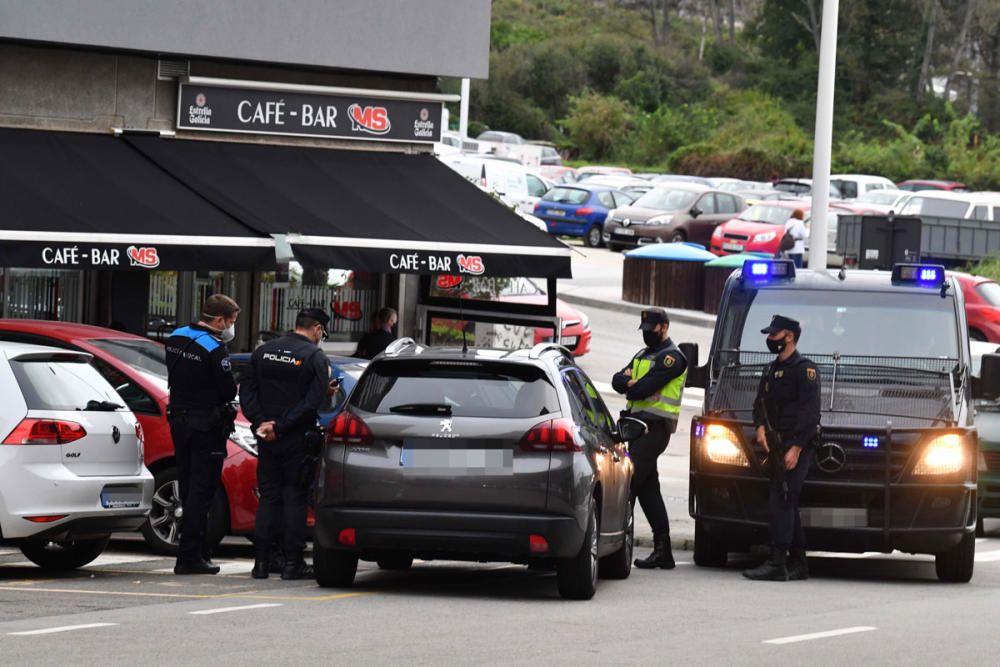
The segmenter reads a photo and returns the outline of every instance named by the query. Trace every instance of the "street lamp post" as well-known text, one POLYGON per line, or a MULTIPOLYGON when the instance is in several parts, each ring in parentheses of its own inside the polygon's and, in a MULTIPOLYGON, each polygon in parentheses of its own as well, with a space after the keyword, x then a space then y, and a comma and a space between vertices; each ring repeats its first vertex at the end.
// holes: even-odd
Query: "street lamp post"
POLYGON ((823 4, 814 144, 814 155, 812 185, 812 206, 811 211, 809 267, 815 270, 825 271, 827 267, 827 213, 829 198, 833 124, 836 55, 838 26, 839 0, 825 0, 823 4))

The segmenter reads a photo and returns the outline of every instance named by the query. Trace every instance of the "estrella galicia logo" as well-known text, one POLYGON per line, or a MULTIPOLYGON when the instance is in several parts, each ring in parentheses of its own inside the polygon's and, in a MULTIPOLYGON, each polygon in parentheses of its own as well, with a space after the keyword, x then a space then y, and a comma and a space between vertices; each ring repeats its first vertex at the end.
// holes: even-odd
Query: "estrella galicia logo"
POLYGON ((157 268, 160 264, 160 260, 156 247, 146 247, 128 246, 127 253, 131 266, 152 269, 157 268))
POLYGON ((356 132, 364 132, 375 135, 385 135, 391 130, 391 124, 387 109, 382 106, 367 106, 362 108, 359 104, 355 103, 348 107, 348 115, 351 122, 352 130, 356 132))
POLYGON ((206 96, 202 93, 200 93, 196 96, 195 101, 197 107, 204 107, 206 103, 206 96))

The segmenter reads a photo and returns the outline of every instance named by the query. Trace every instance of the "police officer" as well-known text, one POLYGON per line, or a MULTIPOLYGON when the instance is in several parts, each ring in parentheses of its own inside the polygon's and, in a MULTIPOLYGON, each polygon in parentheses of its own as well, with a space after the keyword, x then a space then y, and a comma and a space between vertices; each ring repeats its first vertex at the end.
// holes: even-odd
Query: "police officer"
POLYGON ((233 429, 235 410, 231 404, 237 392, 226 345, 234 337, 236 320, 241 309, 234 300, 222 293, 209 296, 203 307, 201 319, 195 324, 175 330, 166 342, 166 359, 168 368, 169 398, 168 419, 175 452, 183 516, 180 532, 179 547, 174 574, 217 574, 220 568, 209 562, 205 536, 208 512, 219 484, 226 453, 226 441, 233 429))
POLYGON ((318 346, 324 337, 329 318, 321 309, 306 309, 297 314, 294 332, 268 342, 255 350, 247 373, 240 385, 240 400, 243 411, 260 441, 257 472, 260 501, 256 517, 254 578, 266 579, 271 569, 271 546, 280 538, 284 557, 281 579, 300 579, 313 577, 312 569, 304 561, 305 536, 309 482, 306 467, 313 453, 309 449, 318 444, 318 410, 327 398, 330 379, 330 367, 325 355, 318 346))
POLYGON ((745 571, 744 576, 750 579, 779 581, 808 579, 808 573, 804 537, 799 514, 800 493, 814 457, 814 444, 819 435, 820 413, 820 377, 816 365, 796 350, 802 330, 798 321, 776 314, 769 325, 761 331, 767 335, 767 348, 778 356, 765 370, 760 380, 757 396, 764 401, 755 400, 754 419, 757 443, 768 451, 765 433, 765 418, 779 435, 785 453, 782 461, 774 461, 774 465, 783 465, 783 478, 772 469, 769 491, 769 523, 772 555, 759 567, 745 571))
POLYGON ((629 444, 629 454, 634 466, 631 488, 632 500, 638 500, 653 530, 654 548, 648 558, 635 560, 636 567, 648 569, 654 568, 673 569, 675 564, 671 551, 668 516, 660 489, 657 470, 657 458, 665 451, 672 433, 676 431, 680 413, 682 395, 687 373, 687 360, 668 336, 669 320, 666 312, 658 307, 642 311, 640 328, 646 346, 635 355, 629 365, 613 376, 612 385, 617 392, 626 395, 629 414, 643 421, 649 426, 647 434, 629 444))

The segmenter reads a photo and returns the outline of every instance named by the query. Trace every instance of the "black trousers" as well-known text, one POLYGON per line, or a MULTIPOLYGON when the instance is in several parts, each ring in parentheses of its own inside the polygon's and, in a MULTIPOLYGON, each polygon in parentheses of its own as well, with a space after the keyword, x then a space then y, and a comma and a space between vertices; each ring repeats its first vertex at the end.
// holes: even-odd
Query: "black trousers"
POLYGON ((779 549, 805 550, 804 532, 801 525, 799 509, 801 491, 814 457, 814 448, 808 447, 802 450, 795 470, 785 471, 788 490, 786 499, 782 498, 782 484, 772 475, 769 492, 769 524, 772 546, 779 549))
POLYGON ((307 452, 302 434, 280 438, 273 442, 259 441, 259 454, 257 470, 257 477, 260 501, 256 516, 255 536, 256 554, 258 558, 268 558, 273 544, 280 543, 286 562, 291 563, 301 560, 305 546, 306 537, 307 506, 309 483, 303 481, 303 469, 306 464, 307 452))
POLYGON ((632 501, 637 499, 653 531, 655 538, 669 535, 669 523, 667 511, 661 493, 657 469, 657 459, 665 450, 669 442, 673 423, 663 419, 651 419, 647 421, 649 429, 647 434, 629 444, 629 454, 634 466, 631 488, 632 501))
POLYGON ((208 513, 220 483, 222 467, 227 454, 226 445, 227 435, 207 417, 171 417, 169 424, 174 445, 183 517, 180 530, 178 562, 191 562, 210 554, 205 542, 208 513))

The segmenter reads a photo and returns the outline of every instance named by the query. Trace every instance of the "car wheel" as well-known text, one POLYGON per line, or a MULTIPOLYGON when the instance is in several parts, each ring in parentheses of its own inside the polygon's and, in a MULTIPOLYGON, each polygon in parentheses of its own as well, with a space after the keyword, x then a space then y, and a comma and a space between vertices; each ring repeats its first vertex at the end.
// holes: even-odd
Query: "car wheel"
POLYGON ((383 570, 400 571, 405 571, 411 569, 413 562, 413 558, 408 556, 396 555, 382 558, 377 560, 378 567, 383 570))
MULTIPOLYGON (((152 551, 161 555, 176 556, 178 549, 183 514, 181 504, 177 468, 170 467, 161 470, 154 477, 154 492, 150 513, 140 529, 147 543, 152 551)), ((229 510, 224 491, 220 488, 217 492, 210 509, 206 530, 206 550, 211 552, 229 531, 229 510)))
POLYGON ((603 578, 612 579, 625 579, 629 577, 632 568, 634 545, 634 508, 633 503, 629 502, 626 508, 626 516, 624 526, 624 542, 621 548, 614 553, 601 559, 599 575, 603 578))
POLYGON ((322 587, 349 588, 353 586, 358 564, 358 558, 355 554, 340 550, 327 549, 319 547, 314 544, 313 553, 313 564, 315 576, 318 585, 322 587))
POLYGON ((623 246, 617 244, 609 243, 607 245, 608 249, 614 252, 619 253, 617 252, 622 252, 623 248, 623 246))
POLYGON ((559 593, 563 598, 583 600, 591 599, 595 595, 598 573, 598 534, 597 506, 595 498, 591 498, 586 532, 580 550, 576 556, 562 561, 557 565, 557 577, 559 593))
POLYGON ((677 230, 672 233, 669 239, 671 243, 676 243, 685 242, 687 239, 686 235, 682 230, 677 230))
POLYGON ((936 572, 940 581, 954 583, 966 583, 970 581, 973 574, 975 553, 975 533, 968 533, 962 536, 960 543, 947 552, 936 554, 935 563, 936 572))
POLYGON ((970 327, 969 332, 969 336, 971 340, 984 342, 988 341, 987 337, 981 332, 978 330, 970 327))
POLYGON ((603 231, 601 226, 595 224, 590 227, 587 232, 584 239, 586 246, 594 248, 602 246, 602 233, 603 231))
POLYGON ((100 538, 81 540, 25 542, 20 548, 25 557, 42 568, 61 571, 72 570, 83 566, 95 560, 104 550, 110 539, 110 535, 100 538))
POLYGON ((693 559, 696 565, 703 567, 724 567, 728 560, 728 552, 725 546, 713 537, 701 522, 696 520, 695 525, 695 538, 693 559))
POLYGON ((975 532, 975 536, 978 538, 985 537, 984 517, 980 516, 977 519, 975 532))

